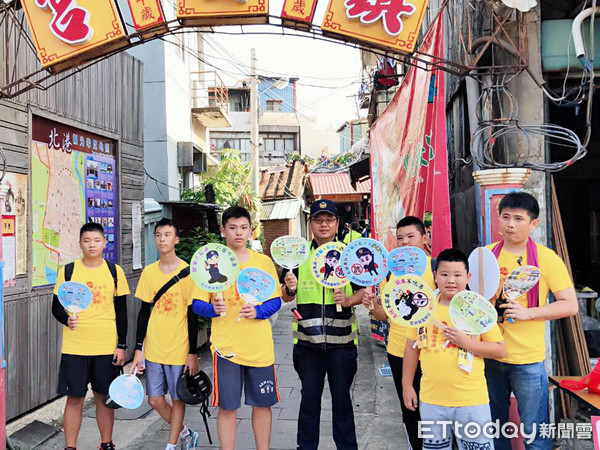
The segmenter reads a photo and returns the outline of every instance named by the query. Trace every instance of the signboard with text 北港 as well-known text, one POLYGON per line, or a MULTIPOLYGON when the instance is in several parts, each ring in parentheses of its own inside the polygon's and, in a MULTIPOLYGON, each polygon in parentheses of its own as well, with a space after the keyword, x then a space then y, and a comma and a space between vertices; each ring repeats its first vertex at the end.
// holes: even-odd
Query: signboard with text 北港
POLYGON ((83 224, 92 222, 101 225, 104 230, 106 241, 103 256, 106 260, 118 262, 118 229, 117 141, 37 116, 33 116, 31 155, 31 208, 32 220, 31 243, 31 271, 33 287, 55 284, 59 268, 80 257, 79 230, 83 224))
POLYGON ((263 24, 268 22, 268 0, 178 0, 177 5, 177 17, 185 25, 194 26, 263 24))
POLYGON ((387 0, 330 0, 322 26, 323 33, 330 36, 354 42, 364 42, 376 47, 407 53, 414 51, 429 0, 396 0, 391 2, 387 0))
POLYGON ((285 0, 281 15, 283 25, 294 28, 310 29, 317 4, 317 0, 285 0))
POLYGON ((21 0, 37 53, 43 68, 49 69, 53 72, 59 72, 68 68, 73 67, 113 50, 126 46, 128 42, 125 38, 125 32, 115 0, 21 0))

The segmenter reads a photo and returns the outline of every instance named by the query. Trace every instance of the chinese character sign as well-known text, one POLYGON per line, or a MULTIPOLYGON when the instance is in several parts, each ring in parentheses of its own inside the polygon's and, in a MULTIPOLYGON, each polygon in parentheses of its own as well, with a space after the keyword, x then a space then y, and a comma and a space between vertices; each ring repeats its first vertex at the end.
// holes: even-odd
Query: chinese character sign
POLYGON ((99 56, 99 48, 105 49, 112 49, 124 44, 125 32, 119 14, 115 0, 21 0, 38 56, 43 68, 51 68, 55 73, 71 66, 66 62, 70 60, 81 62, 79 57, 83 54, 95 50, 91 56, 99 56))
POLYGON ((35 116, 33 120, 31 154, 31 210, 32 224, 31 245, 32 283, 34 287, 54 284, 60 267, 80 257, 79 230, 84 223, 91 222, 103 225, 106 241, 103 256, 106 260, 118 262, 118 203, 116 155, 116 141, 76 128, 35 116))
POLYGON ((196 26, 205 25, 228 25, 235 24, 239 25, 248 24, 266 23, 268 20, 268 0, 249 0, 245 1, 235 0, 178 0, 177 5, 177 18, 182 21, 186 25, 192 25, 196 26))
POLYGON ((129 6, 136 31, 141 31, 149 28, 153 28, 162 25, 166 25, 161 5, 160 0, 128 0, 129 6))
POLYGON ((379 47, 406 53, 410 53, 414 50, 428 4, 428 0, 330 0, 322 26, 323 32, 327 34, 341 35, 352 40, 363 41, 379 47))
POLYGON ((344 5, 346 9, 346 14, 349 19, 354 19, 359 18, 362 23, 367 24, 371 24, 380 21, 387 33, 392 36, 397 36, 403 31, 403 21, 407 19, 415 13, 416 7, 405 0, 346 0, 344 5))
POLYGON ((290 20, 296 22, 301 22, 309 24, 312 23, 317 3, 317 0, 285 0, 281 15, 282 19, 290 20))

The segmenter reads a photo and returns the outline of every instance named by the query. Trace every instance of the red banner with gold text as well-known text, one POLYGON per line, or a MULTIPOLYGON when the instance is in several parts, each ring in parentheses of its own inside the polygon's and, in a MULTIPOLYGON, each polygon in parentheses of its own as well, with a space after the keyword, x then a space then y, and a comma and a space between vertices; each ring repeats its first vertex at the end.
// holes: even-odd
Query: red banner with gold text
MULTIPOLYGON (((442 250, 452 246, 450 217, 445 108, 445 84, 444 73, 440 70, 428 70, 421 62, 420 67, 411 66, 393 99, 370 130, 371 150, 372 206, 373 229, 375 238, 383 242, 389 250, 395 247, 395 228, 399 220, 408 215, 416 216, 424 220, 430 237, 428 250, 435 256, 442 250)), ((443 22, 440 15, 429 29, 419 50, 425 60, 443 56, 443 22)))

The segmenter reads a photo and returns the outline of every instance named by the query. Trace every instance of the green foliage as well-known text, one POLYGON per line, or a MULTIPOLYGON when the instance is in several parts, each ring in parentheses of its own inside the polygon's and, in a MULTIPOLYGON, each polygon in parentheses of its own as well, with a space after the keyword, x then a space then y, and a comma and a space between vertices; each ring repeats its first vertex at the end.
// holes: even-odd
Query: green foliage
POLYGON ((201 227, 198 227, 193 230, 189 236, 181 237, 179 242, 176 247, 176 252, 178 256, 189 264, 193 255, 198 248, 208 243, 224 243, 219 234, 204 232, 201 227))
POLYGON ((181 195, 181 200, 187 201, 206 202, 206 198, 204 190, 206 185, 211 184, 215 193, 215 203, 230 206, 237 205, 245 207, 250 211, 252 218, 254 224, 258 224, 260 219, 260 200, 257 194, 251 191, 251 185, 250 181, 251 173, 251 167, 250 163, 242 161, 238 150, 234 149, 225 149, 221 160, 219 166, 210 168, 209 170, 201 175, 201 185, 199 189, 188 189, 183 191, 181 195))
POLYGON ((208 171, 201 175, 202 181, 202 187, 198 190, 184 190, 181 196, 182 200, 205 202, 204 186, 211 183, 215 192, 215 202, 219 204, 228 205, 233 205, 237 204, 242 194, 249 192, 251 166, 249 163, 242 161, 238 150, 232 149, 226 149, 218 167, 211 167, 208 171))

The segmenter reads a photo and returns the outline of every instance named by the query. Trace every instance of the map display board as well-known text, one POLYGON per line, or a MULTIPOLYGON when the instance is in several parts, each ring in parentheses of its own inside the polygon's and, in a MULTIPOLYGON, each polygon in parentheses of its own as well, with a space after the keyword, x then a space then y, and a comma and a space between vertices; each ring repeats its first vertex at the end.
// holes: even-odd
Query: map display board
POLYGON ((32 287, 54 284, 60 267, 80 257, 79 238, 79 229, 86 222, 100 223, 104 228, 107 241, 103 257, 109 261, 118 262, 118 231, 116 141, 79 129, 34 116, 33 121, 31 156, 32 240, 32 287))

